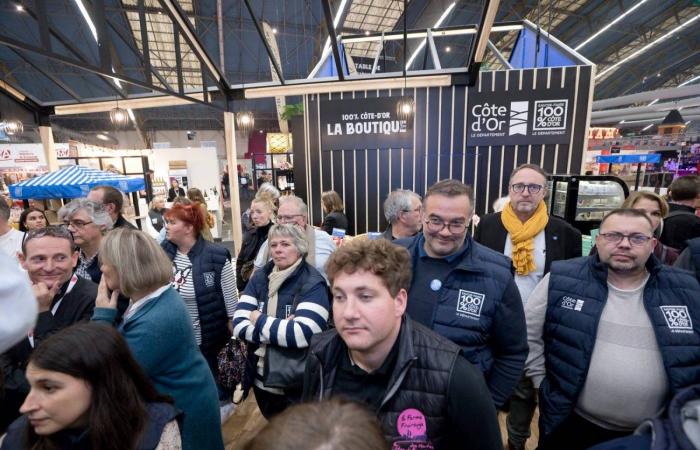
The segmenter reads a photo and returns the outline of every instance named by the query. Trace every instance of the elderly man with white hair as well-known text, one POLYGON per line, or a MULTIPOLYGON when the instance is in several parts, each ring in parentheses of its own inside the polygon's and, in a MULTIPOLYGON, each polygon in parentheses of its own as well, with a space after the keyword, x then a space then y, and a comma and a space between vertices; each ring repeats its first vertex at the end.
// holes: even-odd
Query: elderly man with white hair
MULTIPOLYGON (((315 228, 308 223, 308 208, 304 201, 300 198, 295 196, 282 196, 279 200, 279 205, 277 217, 277 223, 282 224, 292 224, 297 226, 305 236, 309 245, 306 261, 315 267, 323 276, 327 280, 325 269, 326 262, 330 256, 336 249, 336 245, 328 234, 324 231, 315 228)), ((255 270, 261 269, 269 261, 270 257, 267 240, 260 249, 254 263, 255 270)))
POLYGON ((417 234, 422 228, 421 214, 422 208, 421 197, 417 194, 409 190, 398 189, 391 192, 387 197, 384 203, 384 214, 386 219, 389 224, 387 228, 383 233, 383 237, 390 241, 397 239, 408 238, 417 234))
POLYGON ((98 260, 98 250, 103 237, 113 226, 113 221, 103 204, 82 198, 73 200, 61 208, 58 213, 59 218, 73 235, 74 242, 79 249, 79 258, 75 273, 81 277, 99 284, 102 274, 98 260))

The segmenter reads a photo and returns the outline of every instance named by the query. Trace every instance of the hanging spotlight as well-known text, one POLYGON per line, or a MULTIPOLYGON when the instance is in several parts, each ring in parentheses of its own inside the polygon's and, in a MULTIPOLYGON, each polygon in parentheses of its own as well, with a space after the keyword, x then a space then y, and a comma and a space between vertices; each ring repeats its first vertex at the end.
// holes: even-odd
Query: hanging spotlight
POLYGON ((397 116, 400 120, 404 120, 409 121, 412 119, 414 112, 414 102, 412 98, 408 97, 402 97, 397 103, 397 116))
POLYGON ((128 113, 125 109, 119 108, 118 106, 110 110, 110 119, 113 125, 117 127, 125 126, 129 121, 129 117, 128 113))
POLYGON ((244 111, 237 113, 236 117, 237 129, 245 133, 249 132, 253 129, 254 125, 254 117, 252 111, 244 111))
POLYGON ((21 135, 23 132, 23 123, 18 120, 8 120, 3 123, 3 129, 5 133, 9 136, 21 135))

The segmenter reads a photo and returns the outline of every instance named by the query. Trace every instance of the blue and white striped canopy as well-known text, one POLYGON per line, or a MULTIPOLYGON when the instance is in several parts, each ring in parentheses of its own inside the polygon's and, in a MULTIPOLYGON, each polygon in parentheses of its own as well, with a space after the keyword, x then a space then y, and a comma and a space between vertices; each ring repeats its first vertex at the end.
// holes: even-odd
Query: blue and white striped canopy
POLYGON ((114 187, 125 193, 137 191, 145 189, 145 183, 143 178, 133 178, 122 175, 76 165, 67 167, 38 177, 29 179, 9 186, 10 196, 15 199, 41 199, 74 198, 85 197, 94 186, 105 185, 114 187))

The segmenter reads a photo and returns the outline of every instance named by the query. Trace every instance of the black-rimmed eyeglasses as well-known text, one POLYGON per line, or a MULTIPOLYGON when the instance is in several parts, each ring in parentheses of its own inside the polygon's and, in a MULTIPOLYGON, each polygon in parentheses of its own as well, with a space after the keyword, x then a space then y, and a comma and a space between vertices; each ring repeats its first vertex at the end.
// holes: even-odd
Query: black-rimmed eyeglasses
POLYGON ((517 183, 510 186, 511 190, 515 193, 522 193, 527 188, 529 194, 537 194, 542 190, 544 186, 537 184, 531 184, 517 183))
POLYGON ((617 232, 609 232, 607 233, 599 233, 599 235, 609 244, 617 245, 624 240, 623 239, 627 238, 630 244, 634 246, 640 246, 645 244, 650 241, 653 237, 639 233, 625 234, 617 232))

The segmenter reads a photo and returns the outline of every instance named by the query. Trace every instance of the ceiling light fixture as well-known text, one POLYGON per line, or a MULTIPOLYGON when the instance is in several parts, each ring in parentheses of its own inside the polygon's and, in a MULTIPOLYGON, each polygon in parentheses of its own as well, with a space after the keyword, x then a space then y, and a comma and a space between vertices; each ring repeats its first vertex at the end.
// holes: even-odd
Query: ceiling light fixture
POLYGON ((121 127, 126 125, 129 121, 129 117, 128 112, 124 109, 117 106, 110 111, 110 120, 115 127, 121 127))
POLYGON ((695 81, 700 80, 700 76, 696 76, 696 77, 690 79, 678 85, 678 87, 682 87, 687 85, 695 81))
POLYGON ((446 52, 451 52, 451 47, 449 46, 448 45, 445 49, 446 52))
POLYGON ((254 119, 254 114, 250 111, 243 111, 236 114, 236 122, 238 129, 242 132, 247 134, 253 129, 255 120, 254 119))
POLYGON ((273 28, 272 30, 273 34, 276 34, 278 30, 276 29, 278 28, 273 28))
MULTIPOLYGON (((449 14, 454 8, 457 2, 452 2, 448 7, 443 13, 438 20, 433 26, 432 28, 436 28, 440 27, 449 14)), ((421 50, 425 47, 427 41, 425 38, 418 47, 413 53, 408 61, 406 65, 407 68, 411 68, 410 67, 418 55, 421 50)))
POLYGON ((12 119, 11 120, 7 120, 1 123, 0 122, 1 127, 5 134, 9 136, 14 136, 21 135, 24 130, 22 121, 12 119))
POLYGON ((666 33, 658 38, 609 67, 598 74, 595 78, 597 79, 614 70, 621 65, 645 52, 654 46, 662 42, 683 29, 700 19, 700 14, 697 14, 685 22, 666 33))
POLYGON ((24 11, 24 7, 20 4, 17 4, 16 6, 16 10, 20 12, 23 12, 24 11))
POLYGON ((575 46, 574 50, 578 51, 601 34, 606 31, 611 27, 633 12, 649 0, 642 0, 634 6, 628 10, 594 34, 587 39, 576 47, 575 46))
POLYGON ((103 134, 96 134, 96 138, 103 141, 109 141, 109 137, 103 134))
POLYGON ((643 128, 641 131, 645 131, 654 126, 653 122, 652 124, 650 124, 643 128))
MULTIPOLYGON (((331 52, 330 41, 330 36, 326 39, 321 56, 318 62, 307 78, 314 78, 323 63, 331 52)), ((347 0, 342 0, 335 17, 333 23, 334 30, 337 27, 339 22, 347 3, 347 0)))

